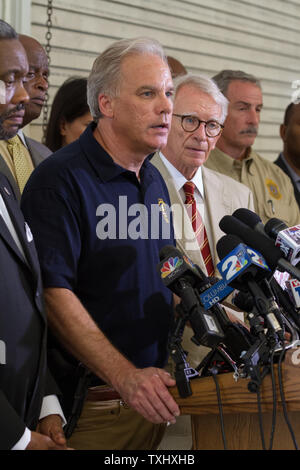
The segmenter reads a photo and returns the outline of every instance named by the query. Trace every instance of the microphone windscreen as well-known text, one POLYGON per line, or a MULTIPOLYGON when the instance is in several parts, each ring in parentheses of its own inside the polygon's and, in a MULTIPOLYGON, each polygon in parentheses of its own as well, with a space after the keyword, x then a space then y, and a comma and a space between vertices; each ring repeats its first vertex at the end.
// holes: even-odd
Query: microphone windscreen
POLYGON ((161 261, 165 258, 172 256, 182 256, 182 254, 175 246, 171 245, 166 245, 162 247, 159 253, 160 261, 161 261))
POLYGON ((272 270, 276 269, 278 261, 282 258, 282 254, 281 250, 274 245, 268 238, 261 234, 255 231, 236 218, 231 216, 225 215, 221 220, 219 224, 221 230, 228 234, 236 235, 241 238, 244 243, 249 246, 261 253, 266 260, 269 266, 272 270))
POLYGON ((234 211, 232 215, 247 225, 254 229, 257 224, 262 223, 262 221, 260 217, 254 212, 248 209, 244 208, 240 208, 235 211, 234 211))
POLYGON ((279 232, 288 228, 288 227, 284 222, 279 219, 275 218, 270 218, 265 225, 265 230, 266 234, 270 236, 272 239, 276 240, 277 236, 279 232))
POLYGON ((229 235, 225 235, 219 239, 216 245, 217 252, 220 259, 221 260, 224 258, 241 243, 243 243, 241 239, 237 236, 236 235, 228 234, 229 235))

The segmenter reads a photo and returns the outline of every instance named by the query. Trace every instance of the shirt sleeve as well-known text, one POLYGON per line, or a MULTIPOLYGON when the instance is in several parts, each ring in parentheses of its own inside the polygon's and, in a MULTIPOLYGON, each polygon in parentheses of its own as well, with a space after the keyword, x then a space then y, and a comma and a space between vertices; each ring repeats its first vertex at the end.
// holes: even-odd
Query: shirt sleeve
POLYGON ((78 214, 74 208, 74 204, 72 204, 66 195, 61 195, 57 190, 46 188, 42 189, 27 191, 22 199, 22 210, 26 220, 33 234, 42 272, 44 287, 60 287, 74 290, 77 282, 77 268, 81 250, 81 229, 78 214))
POLYGON ((13 446, 11 450, 25 450, 29 443, 31 439, 31 431, 27 428, 26 427, 24 433, 17 443, 13 446))
POLYGON ((62 419, 64 427, 66 424, 66 420, 64 415, 60 404, 58 399, 56 395, 49 395, 45 397, 44 397, 40 413, 39 420, 40 420, 50 415, 55 414, 59 415, 62 419))

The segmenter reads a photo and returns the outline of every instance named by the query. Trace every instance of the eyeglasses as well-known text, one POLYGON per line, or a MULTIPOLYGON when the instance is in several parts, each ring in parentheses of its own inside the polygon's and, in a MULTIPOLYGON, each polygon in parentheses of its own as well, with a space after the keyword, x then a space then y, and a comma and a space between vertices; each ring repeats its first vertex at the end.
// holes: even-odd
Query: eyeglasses
POLYGON ((189 132, 193 132, 198 129, 201 123, 205 123, 205 130, 207 137, 216 137, 221 133, 224 128, 224 126, 216 121, 213 120, 209 121, 204 121, 199 119, 195 116, 191 115, 186 115, 174 114, 172 115, 181 118, 181 125, 184 131, 189 132))

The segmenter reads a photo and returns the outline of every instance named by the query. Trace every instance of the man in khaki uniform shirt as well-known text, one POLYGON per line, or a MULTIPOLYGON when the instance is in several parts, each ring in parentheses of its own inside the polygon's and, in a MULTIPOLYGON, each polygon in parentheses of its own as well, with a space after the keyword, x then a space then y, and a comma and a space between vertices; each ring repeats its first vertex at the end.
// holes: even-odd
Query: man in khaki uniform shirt
POLYGON ((295 198, 293 187, 289 178, 277 165, 263 158, 251 149, 257 134, 260 118, 260 114, 263 104, 261 87, 259 81, 251 75, 238 71, 225 70, 216 75, 213 79, 230 102, 224 129, 222 134, 205 165, 209 168, 227 175, 244 184, 250 188, 253 194, 255 210, 265 224, 271 218, 276 217, 282 220, 289 226, 300 224, 300 214, 299 207, 295 198))

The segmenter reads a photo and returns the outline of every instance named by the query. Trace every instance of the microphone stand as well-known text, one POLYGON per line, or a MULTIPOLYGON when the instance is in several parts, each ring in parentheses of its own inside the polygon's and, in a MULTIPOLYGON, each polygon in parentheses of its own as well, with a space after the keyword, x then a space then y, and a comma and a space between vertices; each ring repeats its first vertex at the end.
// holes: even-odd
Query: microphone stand
POLYGON ((194 369, 190 367, 186 359, 187 353, 183 349, 181 345, 182 337, 186 322, 188 319, 188 314, 185 313, 181 302, 176 308, 180 316, 175 320, 175 326, 173 331, 169 338, 168 347, 169 352, 171 357, 175 364, 175 374, 174 372, 177 387, 180 395, 183 398, 193 395, 189 381, 193 378, 199 376, 198 372, 194 369))

